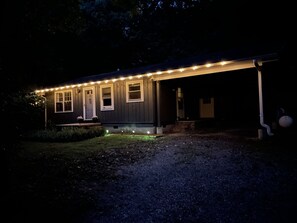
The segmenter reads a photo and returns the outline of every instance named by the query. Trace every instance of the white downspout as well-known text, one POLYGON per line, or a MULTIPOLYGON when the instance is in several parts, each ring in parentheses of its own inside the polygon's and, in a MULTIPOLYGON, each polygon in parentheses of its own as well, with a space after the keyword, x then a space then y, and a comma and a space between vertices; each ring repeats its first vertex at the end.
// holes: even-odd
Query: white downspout
MULTIPOLYGON (((275 135, 271 132, 271 130, 270 126, 264 123, 264 119, 263 104, 262 86, 262 76, 261 67, 257 61, 255 60, 254 59, 254 64, 258 72, 258 82, 259 100, 259 113, 260 123, 262 127, 266 128, 267 134, 267 135, 271 136, 275 135)), ((259 134, 259 138, 262 139, 263 136, 259 134)))

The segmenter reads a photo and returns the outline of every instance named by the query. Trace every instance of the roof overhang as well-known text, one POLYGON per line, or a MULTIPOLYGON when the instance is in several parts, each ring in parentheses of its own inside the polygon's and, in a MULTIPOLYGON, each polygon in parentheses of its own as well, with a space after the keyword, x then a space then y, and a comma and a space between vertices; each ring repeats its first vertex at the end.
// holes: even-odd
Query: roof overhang
POLYGON ((241 59, 233 60, 224 60, 211 62, 207 63, 198 60, 196 64, 187 65, 180 63, 181 67, 171 69, 170 66, 163 66, 161 69, 157 68, 149 68, 143 69, 139 71, 128 70, 123 73, 119 72, 115 73, 108 73, 104 76, 101 75, 97 76, 91 76, 82 80, 80 80, 74 83, 70 83, 59 86, 37 90, 34 92, 38 93, 42 93, 51 91, 55 91, 74 88, 84 86, 97 85, 116 82, 119 81, 137 79, 145 77, 149 77, 152 81, 159 81, 203 75, 219 73, 223 72, 240 70, 244 69, 255 68, 255 62, 260 66, 265 63, 274 61, 278 60, 277 54, 267 54, 259 56, 241 59))
POLYGON ((185 68, 178 69, 162 72, 162 74, 160 75, 154 75, 153 78, 154 81, 170 80, 171 79, 182 78, 196 76, 200 75, 213 74, 223 72, 240 70, 244 69, 255 68, 255 60, 260 65, 267 62, 275 61, 277 59, 270 59, 264 60, 260 59, 258 60, 256 59, 252 58, 250 59, 240 60, 226 61, 222 61, 214 63, 207 63, 203 65, 197 65, 185 68))

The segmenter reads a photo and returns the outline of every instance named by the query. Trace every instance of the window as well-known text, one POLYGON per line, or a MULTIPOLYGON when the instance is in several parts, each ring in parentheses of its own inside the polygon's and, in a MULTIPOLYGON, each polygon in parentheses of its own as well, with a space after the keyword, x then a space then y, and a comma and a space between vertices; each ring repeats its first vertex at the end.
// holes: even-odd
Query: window
POLYGON ((102 85, 101 90, 100 99, 101 103, 101 111, 112 110, 114 110, 113 86, 114 85, 111 84, 107 85, 102 85))
POLYGON ((143 95, 143 80, 138 80, 136 81, 127 81, 126 84, 126 101, 129 102, 140 102, 144 100, 143 95))
POLYGON ((60 92, 56 92, 55 95, 55 111, 56 113, 67 112, 72 112, 73 104, 72 95, 72 91, 64 91, 60 92))

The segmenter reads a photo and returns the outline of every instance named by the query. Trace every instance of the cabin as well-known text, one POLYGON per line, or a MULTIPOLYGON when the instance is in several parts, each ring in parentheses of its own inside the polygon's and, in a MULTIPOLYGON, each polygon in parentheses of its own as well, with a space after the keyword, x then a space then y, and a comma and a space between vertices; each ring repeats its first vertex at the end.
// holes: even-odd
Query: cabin
POLYGON ((234 50, 226 52, 206 54, 148 66, 81 77, 56 86, 50 86, 36 90, 36 93, 41 94, 46 98, 46 122, 50 122, 60 126, 75 125, 82 123, 94 123, 102 125, 110 132, 132 132, 158 134, 173 131, 179 125, 186 129, 193 129, 209 125, 216 127, 227 126, 241 127, 248 126, 258 130, 259 135, 273 135, 274 130, 279 127, 280 110, 284 113, 290 110, 291 123, 296 113, 296 106, 293 102, 296 91, 292 84, 291 75, 283 69, 283 61, 279 52, 274 50, 253 51, 249 50, 234 50))

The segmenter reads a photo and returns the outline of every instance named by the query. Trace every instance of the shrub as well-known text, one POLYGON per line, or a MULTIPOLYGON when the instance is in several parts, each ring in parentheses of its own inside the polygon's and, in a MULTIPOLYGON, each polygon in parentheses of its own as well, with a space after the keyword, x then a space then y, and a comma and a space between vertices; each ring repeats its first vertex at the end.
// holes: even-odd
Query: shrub
POLYGON ((105 133, 104 128, 100 126, 95 126, 93 127, 86 128, 78 127, 64 127, 60 130, 53 129, 36 131, 27 135, 25 138, 27 139, 39 141, 54 142, 70 142, 83 140, 95 137, 103 136, 105 133))

